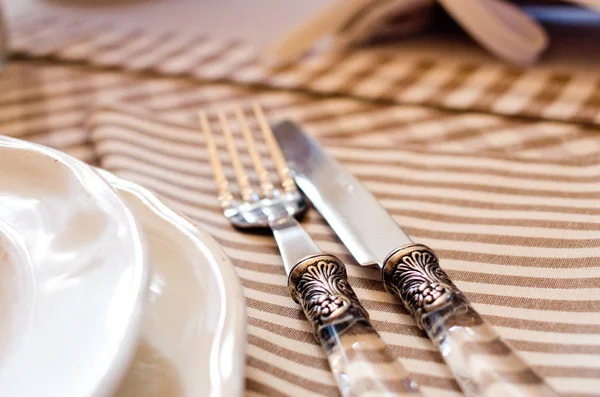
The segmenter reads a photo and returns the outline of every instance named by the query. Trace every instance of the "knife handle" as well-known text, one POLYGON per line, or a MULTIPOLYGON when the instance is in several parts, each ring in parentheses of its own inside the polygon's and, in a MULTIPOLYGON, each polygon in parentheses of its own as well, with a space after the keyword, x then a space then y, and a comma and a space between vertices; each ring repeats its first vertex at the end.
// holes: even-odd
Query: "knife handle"
POLYGON ((400 300, 415 318, 419 327, 423 329, 442 354, 444 359, 466 395, 470 397, 527 397, 558 396, 545 382, 497 333, 472 307, 466 298, 439 266, 438 259, 433 250, 422 244, 412 244, 400 248, 391 253, 384 263, 382 274, 385 289, 400 300))
POLYGON ((345 266, 337 257, 327 254, 319 254, 304 259, 297 263, 290 273, 288 280, 288 286, 294 300, 300 304, 307 318, 312 324, 315 335, 324 349, 336 381, 343 397, 359 397, 363 396, 388 397, 404 395, 420 396, 416 383, 410 380, 406 371, 393 357, 382 340, 369 321, 368 313, 362 306, 348 282, 345 266))

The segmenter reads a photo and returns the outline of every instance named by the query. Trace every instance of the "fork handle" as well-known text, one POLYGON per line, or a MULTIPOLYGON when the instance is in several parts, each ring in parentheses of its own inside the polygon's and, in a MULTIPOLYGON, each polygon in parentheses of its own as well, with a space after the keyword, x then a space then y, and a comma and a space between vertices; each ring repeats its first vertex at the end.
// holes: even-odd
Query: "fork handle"
POLYGON ((400 299, 442 354, 444 359, 466 395, 470 397, 537 397, 557 395, 544 381, 496 332, 472 307, 466 298, 439 266, 438 259, 433 250, 422 244, 412 244, 395 250, 385 261, 382 273, 385 289, 393 295, 400 299))
POLYGON ((410 380, 406 371, 393 357, 378 334, 370 323, 368 313, 362 306, 348 282, 345 266, 337 257, 327 254, 318 254, 299 261, 289 274, 288 285, 293 299, 300 304, 307 318, 313 326, 315 335, 324 349, 336 381, 343 397, 359 397, 363 396, 384 397, 407 395, 416 396, 420 395, 415 383, 410 380))

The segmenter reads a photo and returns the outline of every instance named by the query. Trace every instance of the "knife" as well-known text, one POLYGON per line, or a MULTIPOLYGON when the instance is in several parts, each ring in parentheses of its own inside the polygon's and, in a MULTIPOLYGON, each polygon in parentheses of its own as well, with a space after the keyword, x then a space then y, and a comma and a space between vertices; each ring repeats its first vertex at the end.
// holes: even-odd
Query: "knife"
POLYGON ((298 186, 311 201, 361 265, 378 265, 382 272, 382 278, 384 289, 401 301, 440 352, 465 394, 470 397, 491 396, 507 397, 558 396, 549 386, 498 334, 473 308, 466 297, 456 286, 439 265, 438 258, 432 249, 422 244, 414 243, 368 190, 321 148, 319 144, 292 122, 284 121, 274 127, 273 131, 298 186))

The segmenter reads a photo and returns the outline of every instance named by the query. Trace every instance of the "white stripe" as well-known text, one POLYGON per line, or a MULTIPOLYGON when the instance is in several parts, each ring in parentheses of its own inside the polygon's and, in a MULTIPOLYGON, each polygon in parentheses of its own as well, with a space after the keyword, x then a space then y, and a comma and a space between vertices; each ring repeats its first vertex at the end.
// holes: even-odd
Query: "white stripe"
POLYGON ((521 356, 533 365, 536 365, 548 367, 567 367, 597 369, 600 371, 600 355, 582 354, 558 354, 535 352, 521 352, 521 356))
POLYGON ((600 379, 581 378, 573 377, 569 378, 565 377, 548 377, 548 383, 557 391, 569 394, 580 393, 588 393, 591 395, 597 395, 600 388, 600 379))

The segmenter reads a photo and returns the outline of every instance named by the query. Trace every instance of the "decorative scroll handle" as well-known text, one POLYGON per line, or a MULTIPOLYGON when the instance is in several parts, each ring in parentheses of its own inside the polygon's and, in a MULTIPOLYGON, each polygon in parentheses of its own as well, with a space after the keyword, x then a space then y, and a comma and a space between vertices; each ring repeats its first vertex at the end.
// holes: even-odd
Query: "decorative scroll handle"
POLYGON ((307 318, 312 324, 315 335, 325 350, 331 368, 343 397, 358 397, 362 396, 387 397, 407 395, 416 396, 420 395, 415 383, 410 380, 405 370, 393 357, 380 337, 370 323, 368 314, 362 306, 348 282, 345 266, 336 256, 325 254, 320 254, 300 261, 289 275, 288 284, 293 299, 300 304, 307 318))
POLYGON ((442 354, 444 359, 466 395, 470 397, 548 397, 557 395, 545 382, 496 332, 471 306, 467 299, 439 266, 437 255, 429 247, 419 244, 412 244, 398 249, 390 254, 386 260, 382 272, 383 281, 386 290, 401 300, 406 308, 415 318, 419 327, 423 329, 442 354))

